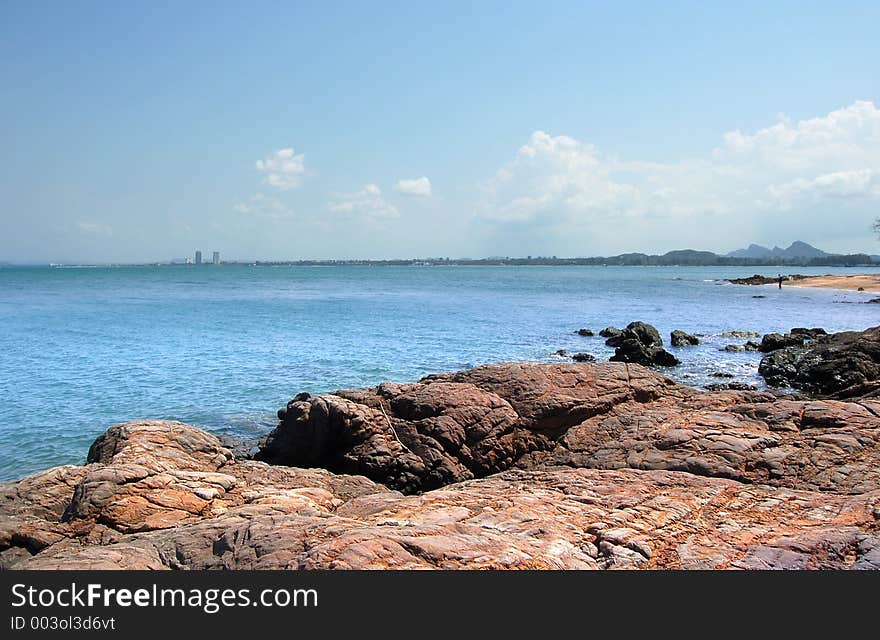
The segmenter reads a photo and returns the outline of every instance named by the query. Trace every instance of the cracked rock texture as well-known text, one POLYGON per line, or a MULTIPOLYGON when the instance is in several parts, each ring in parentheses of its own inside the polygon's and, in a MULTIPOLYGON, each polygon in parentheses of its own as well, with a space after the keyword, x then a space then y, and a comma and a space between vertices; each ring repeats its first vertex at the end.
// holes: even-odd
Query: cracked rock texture
POLYGON ((428 377, 415 384, 389 384, 314 397, 301 394, 280 412, 281 422, 255 460, 239 460, 217 438, 194 427, 174 422, 137 422, 111 427, 90 449, 87 465, 58 467, 0 487, 0 567, 27 569, 158 569, 175 568, 294 569, 537 568, 541 569, 694 568, 880 568, 880 402, 869 396, 842 400, 808 400, 758 391, 704 392, 678 385, 650 369, 618 362, 596 365, 507 363, 428 377))
POLYGON ((880 400, 868 398, 855 401, 799 400, 773 393, 753 391, 703 392, 677 384, 648 368, 618 363, 583 365, 509 363, 484 366, 452 374, 431 375, 416 384, 390 384, 290 402, 277 429, 269 437, 258 457, 277 464, 324 467, 336 472, 361 474, 405 493, 428 490, 454 482, 482 477, 514 466, 532 468, 553 465, 608 469, 626 468, 679 471, 752 483, 846 493, 860 493, 880 487, 880 400))

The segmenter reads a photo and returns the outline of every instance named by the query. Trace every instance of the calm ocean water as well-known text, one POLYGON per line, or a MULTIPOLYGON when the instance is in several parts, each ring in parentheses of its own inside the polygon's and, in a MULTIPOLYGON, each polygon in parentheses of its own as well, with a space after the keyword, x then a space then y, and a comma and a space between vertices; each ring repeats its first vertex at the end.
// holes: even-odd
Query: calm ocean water
MULTIPOLYGON (((461 369, 483 363, 510 360, 553 361, 556 349, 590 352, 605 360, 612 352, 601 338, 582 338, 573 333, 580 327, 599 329, 640 319, 655 325, 667 340, 672 328, 706 334, 700 347, 671 349, 685 363, 668 374, 695 387, 716 380, 706 375, 714 371, 733 372, 739 380, 757 384, 757 354, 728 354, 718 349, 737 340, 714 335, 727 330, 776 331, 798 326, 821 326, 831 331, 866 328, 880 322, 880 305, 855 304, 875 296, 865 293, 718 284, 717 279, 762 273, 776 276, 777 268, 575 267, 180 267, 60 268, 0 268, 0 479, 11 479, 61 463, 81 463, 92 440, 112 424, 140 418, 178 419, 224 434, 256 436, 273 428, 275 411, 298 391, 320 392, 387 381, 413 381, 428 373, 461 369)), ((847 273, 847 269, 796 269, 802 273, 847 273)))

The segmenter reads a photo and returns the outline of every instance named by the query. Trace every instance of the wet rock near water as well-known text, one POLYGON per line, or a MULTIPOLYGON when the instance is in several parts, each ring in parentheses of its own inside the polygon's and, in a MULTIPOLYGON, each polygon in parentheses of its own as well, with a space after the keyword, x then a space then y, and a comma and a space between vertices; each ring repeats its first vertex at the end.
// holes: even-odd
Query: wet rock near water
POLYGON ((679 330, 673 330, 670 335, 671 340, 670 341, 671 345, 677 347, 697 345, 700 343, 699 339, 695 336, 679 330))
MULTIPOLYGON (((772 284, 778 284, 780 280, 780 276, 773 277, 756 274, 755 275, 743 278, 739 278, 727 279, 727 282, 739 285, 754 285, 758 286, 772 284)), ((782 282, 799 280, 810 277, 799 274, 790 274, 781 276, 782 282)))
POLYGON ((622 344, 624 340, 623 331, 621 331, 618 335, 613 335, 606 339, 605 344, 610 347, 616 348, 622 344))
POLYGON ((561 357, 569 358, 576 362, 595 362, 597 358, 593 355, 588 353, 581 352, 570 354, 566 349, 560 349, 556 351, 554 355, 561 357))
POLYGON ((763 336, 759 349, 762 353, 768 353, 776 350, 794 346, 802 346, 805 341, 805 337, 801 335, 771 333, 763 336))
POLYGON ((815 395, 826 396, 834 394, 846 394, 848 389, 853 389, 852 393, 863 395, 868 392, 861 385, 880 382, 880 327, 874 327, 861 332, 846 332, 828 335, 816 334, 816 339, 806 344, 788 346, 774 351, 763 357, 759 366, 759 372, 770 385, 780 387, 792 387, 815 395))
POLYGON ((583 328, 580 329, 576 331, 577 335, 584 337, 593 337, 594 335, 593 331, 589 329, 583 328))
POLYGON ((789 333, 794 336, 803 336, 805 340, 814 340, 821 336, 828 335, 825 329, 821 328, 809 328, 797 327, 791 329, 789 333))
POLYGON ((756 274, 748 277, 727 279, 728 282, 739 285, 758 285, 756 286, 771 284, 777 284, 779 280, 779 277, 771 277, 756 274))
POLYGON ((711 383, 704 386, 704 389, 711 391, 723 391, 727 390, 742 391, 753 391, 757 390, 757 387, 745 383, 737 382, 728 382, 726 383, 711 383))
POLYGON ((798 327, 790 330, 790 332, 784 334, 776 333, 772 333, 764 335, 759 346, 760 351, 767 353, 784 348, 802 346, 808 341, 814 340, 828 334, 823 328, 808 328, 798 327))
POLYGON ((745 338, 760 337, 762 333, 755 331, 749 331, 736 330, 732 331, 725 331, 719 334, 720 337, 733 338, 745 338))
POLYGON ((663 343, 658 331, 651 325, 638 321, 629 324, 619 335, 608 339, 605 344, 616 347, 615 353, 609 360, 616 362, 622 362, 639 364, 647 366, 655 366, 668 367, 680 364, 679 360, 663 348, 663 343))
POLYGON ((218 438, 223 446, 230 450, 237 459, 252 459, 265 443, 267 436, 262 436, 258 438, 244 438, 226 435, 217 435, 218 438))
POLYGON ((718 350, 733 353, 746 352, 757 352, 761 350, 761 345, 749 339, 747 342, 741 345, 737 344, 728 344, 718 350))
POLYGON ((622 331, 615 327, 609 326, 599 331, 599 336, 607 338, 612 338, 621 335, 622 331))

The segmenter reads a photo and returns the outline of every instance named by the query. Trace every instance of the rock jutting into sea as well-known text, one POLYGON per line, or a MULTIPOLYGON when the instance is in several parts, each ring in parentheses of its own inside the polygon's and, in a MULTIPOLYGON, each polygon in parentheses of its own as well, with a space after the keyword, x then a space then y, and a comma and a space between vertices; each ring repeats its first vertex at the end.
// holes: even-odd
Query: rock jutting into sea
POLYGON ((869 394, 880 395, 880 326, 859 332, 853 331, 827 335, 821 330, 804 330, 792 329, 791 335, 804 336, 804 331, 809 331, 814 338, 809 342, 784 346, 765 355, 759 364, 759 374, 772 386, 787 386, 819 396, 835 395, 841 397, 864 396, 869 394))
POLYGON ((766 353, 785 348, 795 346, 802 346, 805 342, 805 336, 788 333, 787 334, 771 333, 763 336, 759 349, 761 352, 766 353))
MULTIPOLYGON (((727 281, 733 284, 744 285, 759 285, 778 284, 780 280, 780 276, 772 277, 755 274, 755 275, 749 277, 728 279, 727 281)), ((781 276, 782 282, 800 280, 811 277, 799 274, 791 274, 787 275, 781 276)))
POLYGON ((670 344, 677 347, 698 345, 700 342, 697 337, 680 330, 673 330, 670 335, 670 344))
POLYGON ((505 363, 428 377, 411 384, 392 383, 316 396, 299 394, 279 412, 279 421, 254 460, 238 458, 213 435, 177 422, 137 422, 112 427, 94 442, 85 465, 58 467, 0 487, 0 565, 18 569, 350 569, 483 568, 565 569, 880 568, 880 399, 855 396, 847 400, 810 400, 768 391, 702 391, 677 384, 656 371, 630 363, 597 364, 505 363))
POLYGON ((757 390, 756 386, 738 382, 730 382, 726 383, 712 383, 703 386, 707 390, 714 391, 731 390, 742 391, 757 390))
POLYGON ((612 361, 639 364, 647 366, 657 366, 666 367, 679 365, 680 361, 674 356, 663 348, 663 342, 657 329, 651 325, 640 321, 636 321, 629 324, 620 334, 609 337, 606 341, 606 345, 616 347, 615 354, 609 359, 612 361))
POLYGON ((732 330, 734 331, 725 331, 719 334, 720 337, 739 338, 746 338, 759 337, 761 336, 760 332, 754 331, 732 330))
POLYGON ((721 351, 732 352, 761 351, 761 345, 750 340, 743 345, 729 344, 722 348, 721 351))

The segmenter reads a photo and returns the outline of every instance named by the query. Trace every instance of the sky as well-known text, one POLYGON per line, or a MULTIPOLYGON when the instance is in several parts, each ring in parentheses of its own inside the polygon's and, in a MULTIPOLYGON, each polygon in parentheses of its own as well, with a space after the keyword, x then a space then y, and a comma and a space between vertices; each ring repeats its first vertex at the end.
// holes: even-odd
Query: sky
POLYGON ((827 251, 880 253, 871 225, 880 212, 880 2, 455 2, 20 2, 4 0, 0 13, 0 262, 137 262, 167 260, 216 251, 229 260, 521 256, 584 256, 694 248, 724 253, 754 242, 771 246, 801 239, 827 251))

